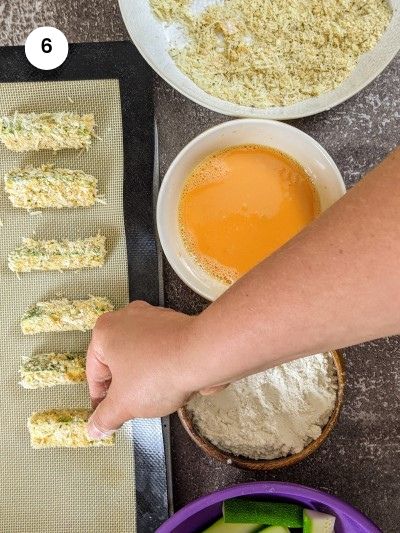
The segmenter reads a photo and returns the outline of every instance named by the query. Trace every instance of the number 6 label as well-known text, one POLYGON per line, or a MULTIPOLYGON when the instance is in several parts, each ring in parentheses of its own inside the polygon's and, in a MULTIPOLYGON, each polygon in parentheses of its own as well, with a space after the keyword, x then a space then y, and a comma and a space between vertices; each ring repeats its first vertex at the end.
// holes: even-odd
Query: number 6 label
POLYGON ((42 70, 51 70, 57 68, 64 62, 68 55, 68 42, 64 34, 56 28, 47 26, 37 28, 30 33, 25 43, 25 53, 28 60, 35 67, 42 70))
POLYGON ((42 51, 45 53, 49 53, 52 51, 51 40, 52 39, 46 38, 42 40, 42 51))

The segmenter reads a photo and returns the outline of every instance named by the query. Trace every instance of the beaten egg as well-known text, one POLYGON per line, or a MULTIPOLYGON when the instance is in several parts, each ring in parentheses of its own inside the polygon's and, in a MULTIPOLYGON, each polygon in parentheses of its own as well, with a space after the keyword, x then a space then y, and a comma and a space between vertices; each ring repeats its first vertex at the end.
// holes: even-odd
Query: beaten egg
POLYGON ((247 145, 233 147, 212 154, 197 165, 185 181, 179 201, 179 227, 184 244, 199 265, 211 276, 227 284, 231 284, 265 258, 277 250, 317 217, 320 211, 320 202, 311 178, 299 163, 286 154, 266 146, 247 145))

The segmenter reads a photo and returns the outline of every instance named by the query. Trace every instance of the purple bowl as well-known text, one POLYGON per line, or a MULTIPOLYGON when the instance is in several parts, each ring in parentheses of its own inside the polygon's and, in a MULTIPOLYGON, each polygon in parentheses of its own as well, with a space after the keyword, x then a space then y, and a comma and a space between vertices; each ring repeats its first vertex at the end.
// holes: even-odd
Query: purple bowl
POLYGON ((156 533, 198 533, 222 515, 222 501, 235 497, 252 496, 258 498, 268 496, 268 500, 275 500, 297 503, 311 509, 331 514, 337 517, 335 528, 335 533, 382 533, 380 529, 364 515, 353 507, 339 499, 324 492, 297 484, 280 482, 254 482, 239 485, 217 491, 209 495, 200 498, 189 504, 175 514, 158 529, 156 533))

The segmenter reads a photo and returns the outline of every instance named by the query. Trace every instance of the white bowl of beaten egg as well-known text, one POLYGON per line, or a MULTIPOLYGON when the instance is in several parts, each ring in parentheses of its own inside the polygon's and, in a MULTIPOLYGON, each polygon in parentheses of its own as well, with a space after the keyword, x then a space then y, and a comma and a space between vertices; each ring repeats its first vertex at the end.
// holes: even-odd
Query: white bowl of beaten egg
POLYGON ((159 194, 157 208, 157 227, 162 248, 170 264, 178 276, 193 290, 210 301, 215 300, 237 279, 288 241, 345 194, 346 190, 341 174, 333 160, 321 145, 305 133, 287 124, 263 119, 242 119, 223 123, 206 131, 194 139, 178 154, 165 175, 159 194))

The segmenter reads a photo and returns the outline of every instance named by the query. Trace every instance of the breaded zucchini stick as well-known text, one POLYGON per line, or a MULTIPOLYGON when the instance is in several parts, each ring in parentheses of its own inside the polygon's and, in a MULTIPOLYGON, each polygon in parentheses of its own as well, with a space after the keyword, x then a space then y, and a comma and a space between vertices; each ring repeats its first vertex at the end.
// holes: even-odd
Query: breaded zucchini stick
POLYGON ((22 331, 25 335, 29 335, 47 332, 70 331, 89 331, 93 328, 98 318, 103 314, 114 310, 114 307, 108 299, 104 297, 96 297, 92 296, 88 299, 71 301, 67 299, 53 300, 45 302, 38 302, 27 310, 21 320, 21 327, 22 331))
POLYGON ((28 151, 35 151, 45 149, 53 150, 89 148, 94 134, 94 117, 92 114, 80 115, 70 112, 40 113, 19 114, 17 111, 13 116, 6 116, 0 117, 0 141, 10 150, 19 152, 28 151))
POLYGON ((87 422, 91 413, 90 409, 62 409, 60 410, 50 410, 34 413, 28 420, 28 427, 31 439, 31 446, 36 449, 59 447, 67 447, 76 448, 80 447, 111 446, 115 444, 115 436, 113 435, 100 440, 91 440, 88 435, 87 430, 87 422))
POLYGON ((60 271, 77 269, 103 267, 106 255, 105 237, 98 234, 97 236, 75 241, 57 241, 53 240, 49 241, 39 241, 29 238, 23 239, 23 244, 8 255, 8 264, 11 271, 18 273, 36 271, 60 271))
POLYGON ((49 164, 38 168, 30 167, 13 169, 4 176, 5 190, 14 207, 30 210, 34 209, 74 207, 89 207, 95 204, 98 194, 98 179, 79 170, 71 170, 63 168, 57 168, 49 164))
POLYGON ((81 383, 86 380, 86 374, 85 370, 86 360, 86 353, 57 353, 39 354, 29 358, 24 358, 23 364, 20 367, 20 372, 21 378, 20 385, 28 389, 33 389, 49 387, 57 385, 81 383))

